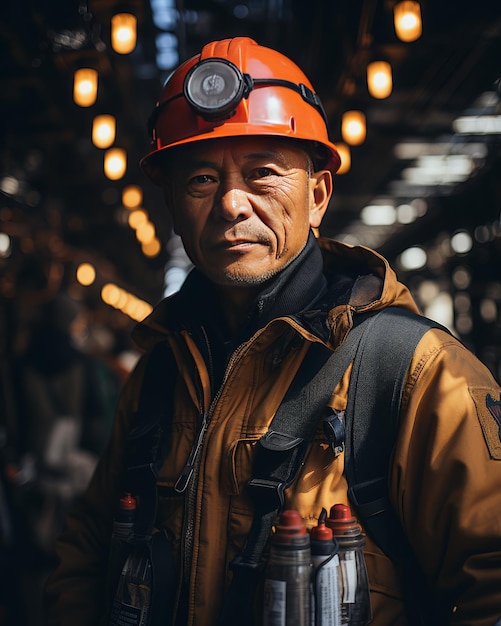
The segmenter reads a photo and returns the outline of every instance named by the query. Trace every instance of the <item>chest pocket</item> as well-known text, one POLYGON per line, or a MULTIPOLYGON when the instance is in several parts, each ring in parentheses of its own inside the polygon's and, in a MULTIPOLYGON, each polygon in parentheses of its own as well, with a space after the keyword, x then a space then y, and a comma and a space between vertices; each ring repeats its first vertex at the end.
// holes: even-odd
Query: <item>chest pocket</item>
POLYGON ((221 487, 229 496, 239 496, 244 493, 246 485, 252 474, 252 468, 259 436, 236 439, 228 451, 225 464, 221 469, 221 487))

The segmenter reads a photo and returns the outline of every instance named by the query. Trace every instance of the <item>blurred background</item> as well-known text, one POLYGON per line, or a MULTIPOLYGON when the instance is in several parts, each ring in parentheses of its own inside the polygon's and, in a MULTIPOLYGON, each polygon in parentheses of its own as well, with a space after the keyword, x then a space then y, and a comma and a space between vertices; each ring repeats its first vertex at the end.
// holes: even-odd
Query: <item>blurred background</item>
POLYGON ((139 354, 128 338, 131 330, 161 298, 178 289, 190 267, 163 207, 161 195, 141 174, 137 161, 150 149, 146 123, 164 82, 174 67, 212 40, 245 34, 288 55, 304 69, 325 105, 331 137, 343 154, 343 167, 335 182, 335 193, 320 234, 372 247, 385 254, 427 315, 447 325, 501 379, 501 5, 493 1, 305 0, 122 0, 4 0, 0 28, 0 464, 0 624, 41 625, 41 586, 53 562, 52 545, 66 510, 85 487, 108 436, 117 396, 139 354), (128 23, 132 35, 122 37, 128 23))

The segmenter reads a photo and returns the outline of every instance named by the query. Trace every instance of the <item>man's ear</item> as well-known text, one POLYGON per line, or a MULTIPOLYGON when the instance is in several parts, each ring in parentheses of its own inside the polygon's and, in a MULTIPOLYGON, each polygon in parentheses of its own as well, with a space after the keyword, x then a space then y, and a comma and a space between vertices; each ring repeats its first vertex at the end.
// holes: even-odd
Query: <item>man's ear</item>
POLYGON ((311 174, 309 183, 310 185, 310 198, 309 219, 311 228, 318 228, 321 223, 329 204, 333 189, 332 173, 328 170, 320 170, 311 174))

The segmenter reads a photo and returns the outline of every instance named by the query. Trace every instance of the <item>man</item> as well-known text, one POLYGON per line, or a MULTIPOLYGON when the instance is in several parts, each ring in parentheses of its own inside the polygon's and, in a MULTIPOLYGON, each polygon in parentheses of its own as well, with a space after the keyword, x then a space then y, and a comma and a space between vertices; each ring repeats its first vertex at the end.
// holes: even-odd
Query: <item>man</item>
MULTIPOLYGON (((175 71, 165 86, 152 120, 153 150, 142 162, 144 170, 163 190, 172 221, 195 267, 179 292, 162 303, 135 331, 135 338, 147 352, 123 392, 113 436, 81 507, 68 521, 68 528, 58 544, 60 564, 48 584, 48 624, 93 626, 101 619, 105 603, 104 578, 114 510, 122 493, 127 433, 134 427, 144 373, 154 345, 165 342, 175 361, 173 376, 165 375, 164 386, 173 393, 168 447, 158 477, 156 528, 165 531, 172 541, 176 574, 176 617, 165 616, 164 624, 217 625, 232 574, 229 564, 239 553, 252 525, 253 507, 247 488, 258 441, 267 430, 303 358, 315 342, 337 350, 362 314, 392 306, 418 312, 415 304, 386 261, 374 251, 313 237, 327 208, 340 159, 328 136, 322 107, 307 78, 289 59, 246 38, 213 42, 175 71)), ((399 520, 419 560, 423 576, 440 608, 440 624, 490 626, 501 616, 501 443, 495 417, 501 390, 486 368, 447 332, 435 328, 427 332, 417 346, 407 375, 395 448, 389 472, 389 494, 399 520)), ((335 455, 320 429, 310 443, 298 475, 285 494, 285 507, 297 510, 309 528, 315 525, 323 508, 348 501, 344 454, 335 455)), ((410 625, 403 596, 400 564, 391 562, 369 536, 366 551, 374 626, 410 625)), ((347 407, 350 367, 332 391, 330 406, 340 411, 347 407)))

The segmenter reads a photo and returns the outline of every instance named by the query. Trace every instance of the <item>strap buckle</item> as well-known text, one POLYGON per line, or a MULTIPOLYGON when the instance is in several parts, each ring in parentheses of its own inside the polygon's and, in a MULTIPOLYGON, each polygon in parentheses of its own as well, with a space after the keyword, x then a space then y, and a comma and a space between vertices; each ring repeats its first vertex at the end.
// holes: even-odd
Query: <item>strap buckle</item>
POLYGON ((345 450, 345 427, 344 425, 345 411, 338 411, 330 407, 326 407, 326 415, 323 420, 323 431, 329 442, 336 458, 338 456, 345 450))
POLYGON ((304 439, 300 437, 295 437, 286 433, 270 429, 260 438, 260 445, 267 450, 282 452, 290 450, 296 447, 304 441, 304 439))
POLYGON ((259 502, 262 507, 270 510, 281 509, 284 503, 285 498, 284 495, 286 487, 286 482, 284 481, 274 480, 270 478, 254 478, 248 481, 247 486, 253 494, 254 500, 257 501, 256 494, 257 492, 259 495, 259 502))

